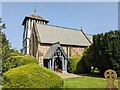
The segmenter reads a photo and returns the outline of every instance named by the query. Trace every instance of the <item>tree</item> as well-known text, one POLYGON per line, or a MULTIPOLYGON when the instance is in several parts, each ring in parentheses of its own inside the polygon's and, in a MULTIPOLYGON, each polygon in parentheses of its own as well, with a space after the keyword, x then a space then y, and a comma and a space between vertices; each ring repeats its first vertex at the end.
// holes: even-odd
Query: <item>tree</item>
POLYGON ((1 32, 3 31, 1 30, 6 28, 4 23, 3 22, 1 18, 0 19, 0 70, 2 70, 2 72, 5 72, 7 67, 8 67, 9 64, 11 64, 11 68, 12 67, 14 67, 12 65, 15 65, 13 64, 10 63, 9 58, 12 56, 16 56, 23 55, 17 51, 19 50, 12 49, 9 43, 9 39, 8 41, 7 38, 5 34, 6 33, 1 32))
MULTIPOLYGON (((0 20, 0 70, 3 70, 2 68, 4 68, 4 66, 7 61, 7 60, 10 56, 10 47, 9 40, 7 40, 5 33, 2 32, 2 30, 6 28, 4 23, 3 22, 1 17, 0 20)), ((2 72, 3 72, 4 71, 2 71, 2 72)))
POLYGON ((3 36, 4 38, 4 42, 6 40, 5 35, 6 34, 3 34, 1 30, 7 28, 4 26, 6 25, 2 23, 2 21, 3 23, 2 18, 0 18, 0 74, 2 70, 2 58, 3 54, 2 56, 3 43, 3 36))
POLYGON ((3 23, 2 18, 0 18, 0 32, 1 30, 6 28, 5 26, 5 22, 3 25, 2 21, 3 23))
POLYGON ((103 34, 94 35, 93 38, 93 43, 87 51, 86 53, 89 55, 84 56, 86 55, 82 55, 85 57, 82 57, 88 59, 86 60, 85 61, 95 67, 97 67, 101 74, 103 75, 106 70, 111 69, 115 70, 119 76, 120 74, 120 31, 111 31, 109 32, 104 34, 102 33, 103 34), (89 58, 87 57, 90 56, 89 58))

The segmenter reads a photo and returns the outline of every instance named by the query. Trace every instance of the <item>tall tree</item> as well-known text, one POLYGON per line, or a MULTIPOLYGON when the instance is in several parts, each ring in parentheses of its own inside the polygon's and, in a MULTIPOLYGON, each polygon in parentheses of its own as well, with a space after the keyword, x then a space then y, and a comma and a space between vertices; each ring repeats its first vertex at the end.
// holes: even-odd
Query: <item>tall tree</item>
POLYGON ((115 70, 120 77, 120 31, 118 30, 114 31, 111 31, 104 34, 100 34, 96 35, 93 36, 93 43, 87 50, 84 54, 82 58, 83 59, 85 60, 88 66, 90 65, 94 67, 99 68, 97 69, 101 72, 102 76, 106 70, 111 69, 115 70))
POLYGON ((6 37, 6 35, 1 31, 6 28, 5 26, 5 22, 4 24, 1 17, 0 19, 0 71, 3 70, 4 67, 3 67, 8 57, 10 57, 10 47, 9 42, 6 37))
MULTIPOLYGON (((0 18, 0 74, 2 72, 2 57, 3 55, 2 54, 3 43, 2 42, 3 42, 2 40, 4 39, 2 39, 3 38, 3 36, 5 37, 5 34, 2 33, 2 29, 5 29, 6 27, 5 27, 5 24, 3 23, 2 18, 0 18)), ((6 39, 6 38, 5 39, 6 39)))

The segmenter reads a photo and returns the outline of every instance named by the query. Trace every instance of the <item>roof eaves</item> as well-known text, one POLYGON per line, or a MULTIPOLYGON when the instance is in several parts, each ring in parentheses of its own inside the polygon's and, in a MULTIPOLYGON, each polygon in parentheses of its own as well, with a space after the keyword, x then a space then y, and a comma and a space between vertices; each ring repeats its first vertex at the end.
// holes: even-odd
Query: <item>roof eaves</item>
MULTIPOLYGON (((75 45, 71 44, 62 43, 60 44, 64 46, 68 46, 81 47, 87 47, 89 45, 81 45, 83 44, 79 45, 75 44, 77 45, 73 44, 75 45)), ((51 45, 55 43, 50 42, 46 43, 48 42, 39 42, 42 44, 46 44, 51 45)))
POLYGON ((29 18, 37 20, 44 21, 48 23, 49 21, 43 18, 38 18, 30 16, 25 16, 25 18, 22 23, 23 26, 27 18, 29 18))

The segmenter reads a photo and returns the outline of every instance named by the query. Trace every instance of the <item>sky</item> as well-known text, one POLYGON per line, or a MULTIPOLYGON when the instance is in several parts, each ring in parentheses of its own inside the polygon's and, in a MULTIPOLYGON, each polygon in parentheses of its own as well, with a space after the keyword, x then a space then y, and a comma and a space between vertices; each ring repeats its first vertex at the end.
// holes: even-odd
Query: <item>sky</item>
POLYGON ((120 0, 118 3, 118 30, 120 30, 120 0))
POLYGON ((2 2, 2 18, 6 25, 6 29, 4 31, 11 44, 12 47, 19 50, 22 48, 22 40, 23 30, 22 21, 23 21, 25 16, 30 15, 34 13, 34 7, 36 4, 36 13, 46 19, 50 21, 49 22, 48 24, 71 28, 80 30, 82 26, 84 32, 87 34, 96 34, 103 33, 107 32, 111 30, 117 30, 118 28, 118 3, 116 2, 2 2))

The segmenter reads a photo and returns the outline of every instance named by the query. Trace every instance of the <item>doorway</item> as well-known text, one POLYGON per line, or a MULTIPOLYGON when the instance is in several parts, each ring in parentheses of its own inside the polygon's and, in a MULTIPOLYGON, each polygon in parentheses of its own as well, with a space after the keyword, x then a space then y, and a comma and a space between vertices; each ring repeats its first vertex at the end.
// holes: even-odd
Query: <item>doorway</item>
POLYGON ((62 70, 62 62, 60 58, 61 57, 57 57, 54 62, 54 71, 57 71, 62 70))

